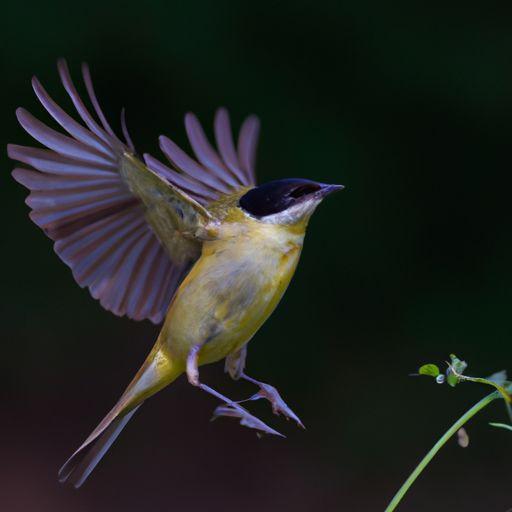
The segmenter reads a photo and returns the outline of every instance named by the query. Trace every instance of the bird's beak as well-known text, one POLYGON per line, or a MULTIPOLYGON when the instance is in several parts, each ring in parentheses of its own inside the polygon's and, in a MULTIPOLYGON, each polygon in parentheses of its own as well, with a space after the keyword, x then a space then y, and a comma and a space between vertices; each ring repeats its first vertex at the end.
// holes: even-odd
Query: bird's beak
POLYGON ((345 188, 343 185, 331 184, 322 184, 320 190, 317 192, 322 198, 334 192, 339 191, 345 188))

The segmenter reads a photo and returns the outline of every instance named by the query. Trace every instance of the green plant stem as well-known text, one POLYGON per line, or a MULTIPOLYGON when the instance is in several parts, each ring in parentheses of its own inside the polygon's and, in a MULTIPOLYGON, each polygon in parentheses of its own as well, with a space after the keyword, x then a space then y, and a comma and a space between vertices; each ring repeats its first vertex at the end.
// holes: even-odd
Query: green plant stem
POLYGON ((385 512, 390 512, 394 511, 405 495, 416 479, 444 445, 465 423, 481 410, 494 400, 502 397, 498 390, 486 396, 472 407, 451 426, 426 455, 410 475, 395 495, 385 510, 385 512))
POLYGON ((505 402, 506 409, 509 417, 509 419, 512 425, 512 408, 510 404, 511 403, 505 402))

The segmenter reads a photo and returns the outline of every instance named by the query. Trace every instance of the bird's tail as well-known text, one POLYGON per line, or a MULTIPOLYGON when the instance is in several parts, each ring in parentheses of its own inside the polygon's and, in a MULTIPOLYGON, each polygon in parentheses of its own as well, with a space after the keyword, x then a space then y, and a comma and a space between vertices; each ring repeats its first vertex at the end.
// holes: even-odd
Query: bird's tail
POLYGON ((176 379, 183 372, 173 364, 168 355, 155 348, 145 362, 117 403, 76 451, 72 455, 61 468, 58 473, 59 481, 71 483, 76 489, 81 486, 111 446, 127 423, 146 399, 176 379))

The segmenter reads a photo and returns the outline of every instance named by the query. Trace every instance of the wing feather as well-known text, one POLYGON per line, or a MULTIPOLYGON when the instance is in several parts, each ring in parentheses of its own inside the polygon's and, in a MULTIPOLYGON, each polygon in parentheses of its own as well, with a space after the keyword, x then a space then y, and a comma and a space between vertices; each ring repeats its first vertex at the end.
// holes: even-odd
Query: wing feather
POLYGON ((170 165, 166 165, 148 154, 144 154, 145 165, 134 156, 135 149, 127 129, 124 108, 121 113, 121 127, 125 142, 116 136, 101 107, 96 95, 88 66, 82 64, 82 76, 94 116, 78 93, 65 60, 59 60, 58 71, 62 84, 79 118, 79 122, 53 100, 36 77, 31 81, 34 92, 45 110, 65 133, 55 130, 21 107, 16 112, 18 121, 28 134, 46 148, 39 148, 12 144, 7 147, 9 156, 29 168, 19 167, 13 171, 13 178, 31 191, 25 202, 31 207, 30 217, 53 240, 56 253, 71 269, 75 280, 108 310, 137 320, 146 318, 156 323, 162 320, 176 289, 200 253, 201 241, 198 236, 212 219, 206 207, 212 202, 241 188, 255 185, 254 164, 260 121, 252 115, 243 123, 235 148, 228 112, 222 107, 215 115, 214 132, 217 150, 211 145, 198 119, 190 113, 185 116, 185 127, 196 161, 166 136, 159 137, 160 147, 170 165))
POLYGON ((114 155, 110 155, 104 156, 96 150, 87 146, 83 143, 61 134, 46 125, 34 117, 29 112, 22 108, 18 108, 16 112, 17 117, 20 124, 32 137, 45 146, 61 155, 80 161, 94 164, 107 165, 115 164, 116 160, 114 155))
POLYGON ((210 219, 207 210, 186 193, 189 188, 210 200, 216 197, 207 186, 184 177, 181 182, 189 187, 181 191, 164 175, 150 170, 129 153, 133 146, 122 117, 123 132, 126 144, 116 137, 97 100, 87 66, 83 66, 82 71, 89 98, 100 123, 96 121, 79 96, 64 61, 59 61, 58 67, 61 80, 83 124, 78 122, 53 100, 36 78, 32 82, 33 88, 43 107, 66 133, 51 128, 24 109, 17 109, 17 117, 22 127, 47 149, 15 145, 8 145, 9 156, 31 168, 17 168, 12 172, 15 179, 31 191, 25 202, 31 207, 30 217, 54 242, 54 250, 70 268, 76 281, 83 287, 88 287, 92 295, 107 309, 118 315, 126 315, 137 320, 147 318, 156 323, 162 320, 175 290, 200 252, 201 241, 194 238, 194 231, 210 219))
POLYGON ((185 117, 185 125, 190 145, 197 159, 191 157, 169 138, 165 136, 159 137, 160 148, 171 166, 162 163, 148 154, 144 154, 146 165, 171 183, 185 191, 202 205, 206 205, 213 200, 217 200, 223 195, 238 191, 242 187, 255 186, 255 158, 259 135, 259 119, 255 116, 249 116, 242 125, 237 148, 235 150, 229 117, 226 109, 220 107, 215 114, 214 131, 218 151, 215 150, 208 140, 203 129, 195 115, 188 113, 185 117))
POLYGON ((106 177, 114 175, 118 180, 115 163, 114 162, 103 165, 101 164, 93 164, 66 157, 53 151, 37 148, 9 144, 8 149, 10 158, 29 165, 33 167, 45 175, 61 175, 83 177, 106 177))
POLYGON ((185 117, 185 124, 186 130, 190 143, 195 154, 201 164, 210 171, 212 175, 217 177, 219 185, 224 191, 228 192, 230 188, 235 187, 238 185, 210 144, 199 121, 195 115, 191 113, 187 113, 185 117))
POLYGON ((63 128, 73 137, 77 140, 91 147, 108 156, 110 155, 110 151, 109 147, 105 142, 92 132, 81 125, 70 116, 50 97, 37 78, 32 78, 32 86, 36 95, 43 106, 46 110, 55 120, 59 125, 63 128))
POLYGON ((218 108, 215 118, 214 126, 216 142, 223 160, 228 169, 229 169, 239 185, 243 186, 247 184, 247 181, 241 168, 233 141, 230 120, 226 108, 218 108))
POLYGON ((241 166, 249 182, 254 183, 255 181, 255 171, 256 153, 259 136, 260 124, 259 119, 255 116, 249 116, 244 122, 240 131, 238 145, 238 155, 241 166))

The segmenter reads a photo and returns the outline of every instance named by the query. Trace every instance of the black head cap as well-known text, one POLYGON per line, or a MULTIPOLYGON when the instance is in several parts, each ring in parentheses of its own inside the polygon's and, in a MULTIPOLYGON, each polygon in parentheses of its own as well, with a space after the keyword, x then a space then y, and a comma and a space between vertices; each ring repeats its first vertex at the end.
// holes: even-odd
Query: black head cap
POLYGON ((304 200, 312 194, 320 194, 321 197, 331 191, 342 188, 341 186, 331 185, 327 185, 309 180, 305 179, 292 178, 272 181, 259 186, 250 190, 240 199, 239 204, 242 208, 250 214, 256 217, 262 217, 278 213, 287 209, 295 204, 304 200))

